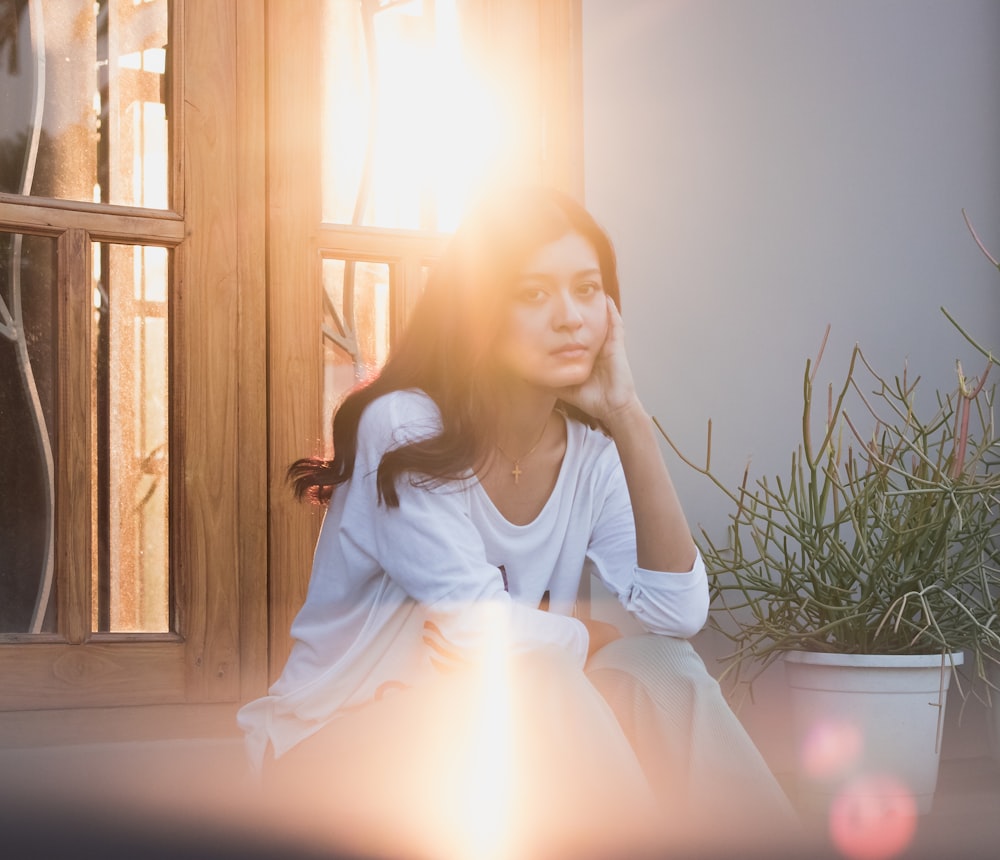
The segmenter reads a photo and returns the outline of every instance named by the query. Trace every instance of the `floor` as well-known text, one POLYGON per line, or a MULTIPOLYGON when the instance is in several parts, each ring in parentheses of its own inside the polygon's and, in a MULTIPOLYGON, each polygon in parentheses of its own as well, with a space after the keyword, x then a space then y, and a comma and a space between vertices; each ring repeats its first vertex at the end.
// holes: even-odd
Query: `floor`
MULTIPOLYGON (((0 833, 4 833, 2 860, 63 860, 135 858, 204 860, 312 860, 356 857, 350 853, 318 852, 280 838, 277 843, 251 834, 253 827, 223 828, 223 839, 204 837, 190 824, 200 817, 188 815, 194 808, 185 802, 182 827, 165 826, 165 821, 146 822, 129 814, 82 819, 65 816, 58 819, 60 826, 53 829, 51 811, 38 817, 48 804, 11 803, 12 797, 0 795, 0 833)), ((971 860, 1000 857, 1000 758, 978 754, 968 756, 942 758, 933 811, 917 820, 916 831, 901 844, 879 846, 870 829, 866 840, 845 848, 834 845, 824 821, 811 820, 805 846, 745 846, 738 853, 705 851, 673 856, 675 860, 725 860, 738 856, 740 860, 921 860, 971 860)), ((191 792, 190 780, 183 779, 193 760, 203 759, 207 751, 195 746, 185 750, 170 750, 171 759, 179 771, 175 787, 168 781, 159 787, 175 798, 182 796, 174 789, 185 784, 188 799, 206 801, 206 809, 227 796, 231 803, 238 801, 224 790, 227 780, 214 787, 207 773, 202 792, 191 792)), ((153 760, 150 751, 127 750, 133 773, 167 773, 168 769, 153 760)), ((22 785, 28 761, 9 758, 0 758, 0 787, 4 776, 20 775, 16 781, 22 785)), ((63 786, 73 783, 72 774, 81 772, 60 759, 58 773, 63 786)), ((233 746, 219 762, 234 758, 241 749, 233 746)), ((92 767, 86 769, 91 793, 95 788, 92 767)), ((128 805, 110 804, 125 813, 128 805)), ((100 805, 107 811, 109 796, 100 805)), ((100 790, 94 800, 102 801, 100 790)))
MULTIPOLYGON (((897 824, 907 830, 905 822, 893 822, 891 811, 878 822, 878 829, 889 834, 887 843, 880 845, 874 826, 868 830, 866 840, 836 844, 826 820, 807 819, 811 841, 818 850, 809 857, 851 860, 968 860, 1000 857, 1000 761, 991 756, 942 759, 933 807, 930 813, 918 817, 915 833, 896 833, 897 841, 892 840, 897 824)), ((863 829, 865 823, 856 821, 854 826, 863 829)))
POLYGON ((913 856, 932 858, 972 858, 1000 856, 1000 763, 994 757, 942 760, 934 806, 930 814, 918 824, 913 856))

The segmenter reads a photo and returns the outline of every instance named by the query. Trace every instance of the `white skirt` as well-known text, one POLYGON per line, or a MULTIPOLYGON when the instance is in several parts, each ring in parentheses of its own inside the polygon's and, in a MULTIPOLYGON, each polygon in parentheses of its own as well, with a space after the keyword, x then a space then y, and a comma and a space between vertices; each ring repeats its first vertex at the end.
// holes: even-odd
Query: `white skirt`
MULTIPOLYGON (((380 857, 450 860, 512 860, 664 856, 664 849, 714 848, 720 844, 720 821, 726 821, 725 837, 737 835, 732 823, 744 822, 773 843, 797 832, 793 813, 781 790, 688 642, 651 635, 617 640, 595 654, 584 673, 555 649, 512 658, 497 654, 417 688, 391 691, 378 701, 342 715, 265 768, 265 783, 272 804, 294 831, 339 849, 380 857)), ((758 841, 745 830, 739 835, 743 848, 758 841)))

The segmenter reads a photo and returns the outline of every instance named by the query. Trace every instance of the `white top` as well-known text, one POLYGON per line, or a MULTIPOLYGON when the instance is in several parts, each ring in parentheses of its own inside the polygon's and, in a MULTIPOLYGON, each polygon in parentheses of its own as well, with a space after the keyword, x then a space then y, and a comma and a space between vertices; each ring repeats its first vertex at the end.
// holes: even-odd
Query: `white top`
POLYGON ((707 577, 700 554, 690 572, 652 572, 637 567, 634 522, 621 464, 613 441, 600 432, 567 418, 567 447, 555 487, 539 515, 528 525, 514 525, 503 517, 475 478, 436 486, 404 474, 398 481, 399 508, 378 505, 375 474, 384 451, 440 431, 440 415, 434 402, 420 390, 392 392, 372 402, 362 413, 353 478, 334 491, 318 540, 307 597, 291 628, 295 644, 282 674, 265 696, 242 707, 237 720, 247 734, 249 758, 259 766, 270 740, 277 757, 327 723, 339 711, 368 703, 390 687, 410 685, 482 645, 485 632, 500 617, 511 650, 518 653, 553 644, 572 653, 582 668, 587 656, 588 638, 584 624, 572 616, 582 575, 593 572, 648 631, 686 639, 702 628, 708 615, 707 577), (548 591, 549 611, 537 608, 548 591))

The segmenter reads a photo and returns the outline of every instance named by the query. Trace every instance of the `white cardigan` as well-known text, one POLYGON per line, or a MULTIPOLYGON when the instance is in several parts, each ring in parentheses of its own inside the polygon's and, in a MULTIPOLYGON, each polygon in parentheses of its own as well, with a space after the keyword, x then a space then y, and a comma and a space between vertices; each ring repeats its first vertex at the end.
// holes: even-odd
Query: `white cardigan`
POLYGON ((634 522, 616 445, 605 435, 567 418, 567 447, 555 488, 538 517, 527 525, 513 525, 498 512, 477 480, 433 486, 403 475, 398 481, 399 508, 377 504, 375 473, 384 451, 439 431, 441 418, 434 402, 420 390, 393 392, 370 403, 361 417, 353 478, 334 492, 317 544, 307 598, 292 626, 294 646, 283 672, 266 696, 247 704, 238 714, 252 764, 260 765, 269 741, 277 757, 324 725, 340 711, 368 703, 393 686, 408 686, 480 647, 487 632, 501 618, 509 648, 516 653, 553 644, 570 652, 582 668, 588 648, 586 627, 572 615, 582 574, 593 572, 649 632, 687 638, 703 627, 708 611, 707 578, 700 555, 689 573, 646 571, 636 566, 634 522), (549 597, 548 612, 537 608, 546 592, 549 597))

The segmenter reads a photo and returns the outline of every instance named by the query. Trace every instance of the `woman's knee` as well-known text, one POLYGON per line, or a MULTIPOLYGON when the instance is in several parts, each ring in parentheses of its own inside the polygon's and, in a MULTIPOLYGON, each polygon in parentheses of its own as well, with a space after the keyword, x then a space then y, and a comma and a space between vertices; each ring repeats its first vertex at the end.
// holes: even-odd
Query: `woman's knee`
POLYGON ((602 670, 617 670, 640 676, 651 672, 656 675, 669 674, 689 677, 693 679, 711 678, 702 660, 689 640, 648 633, 619 638, 604 646, 591 657, 586 666, 587 672, 602 670))
POLYGON ((725 705, 725 698, 717 681, 709 672, 692 644, 687 640, 652 634, 644 634, 617 640, 596 653, 587 664, 586 671, 588 678, 604 695, 638 701, 645 700, 655 703, 656 707, 687 712, 707 707, 713 708, 725 705))

